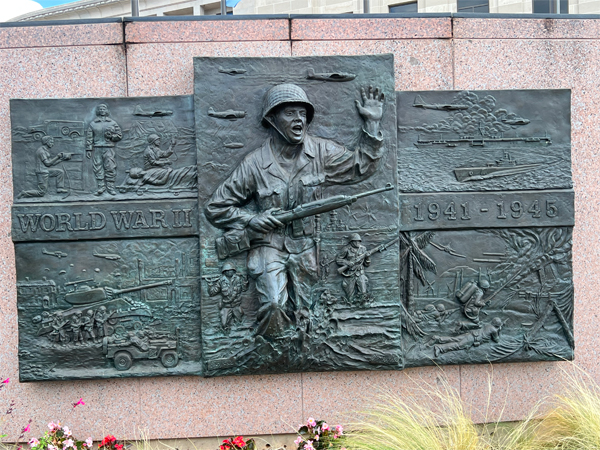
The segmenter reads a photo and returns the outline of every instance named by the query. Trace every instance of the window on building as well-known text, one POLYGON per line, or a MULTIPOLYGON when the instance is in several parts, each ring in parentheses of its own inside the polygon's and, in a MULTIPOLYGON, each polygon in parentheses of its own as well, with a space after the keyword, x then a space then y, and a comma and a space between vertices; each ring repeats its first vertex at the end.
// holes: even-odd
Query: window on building
POLYGON ((410 2, 404 3, 396 5, 390 6, 389 7, 389 12, 392 13, 417 13, 418 11, 418 2, 416 1, 412 1, 410 2))
POLYGON ((552 14, 558 14, 556 13, 564 14, 568 14, 568 0, 558 0, 560 11, 557 11, 557 0, 533 0, 533 13, 552 14))
POLYGON ((457 0, 457 11, 460 13, 489 13, 489 0, 457 0))

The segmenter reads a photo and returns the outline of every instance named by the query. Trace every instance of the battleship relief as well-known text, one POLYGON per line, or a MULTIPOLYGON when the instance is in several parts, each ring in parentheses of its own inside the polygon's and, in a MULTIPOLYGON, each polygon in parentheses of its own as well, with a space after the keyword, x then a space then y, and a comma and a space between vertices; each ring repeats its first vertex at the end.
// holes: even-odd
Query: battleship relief
POLYGON ((12 236, 16 253, 20 380, 25 381, 175 375, 213 376, 337 370, 395 370, 422 365, 572 359, 574 353, 572 247, 574 204, 570 166, 570 90, 395 92, 392 55, 287 58, 194 58, 194 97, 11 100, 14 196, 12 236))

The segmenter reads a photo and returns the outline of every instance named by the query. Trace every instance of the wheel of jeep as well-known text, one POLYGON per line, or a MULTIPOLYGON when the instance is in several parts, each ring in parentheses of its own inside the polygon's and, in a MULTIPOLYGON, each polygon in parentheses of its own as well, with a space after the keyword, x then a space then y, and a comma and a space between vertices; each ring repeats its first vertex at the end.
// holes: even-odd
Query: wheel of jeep
POLYGON ((175 367, 178 363, 178 356, 176 352, 174 351, 167 351, 163 353, 161 357, 161 361, 162 365, 166 368, 171 368, 175 367))
POLYGON ((116 369, 120 371, 124 371, 129 369, 132 365, 133 360, 131 354, 126 351, 120 351, 114 354, 114 364, 116 369))

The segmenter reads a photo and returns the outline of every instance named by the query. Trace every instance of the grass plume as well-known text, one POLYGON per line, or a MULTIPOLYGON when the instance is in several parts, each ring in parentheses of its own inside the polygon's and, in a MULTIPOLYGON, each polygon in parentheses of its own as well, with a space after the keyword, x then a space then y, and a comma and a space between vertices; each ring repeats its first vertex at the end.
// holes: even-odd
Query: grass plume
MULTIPOLYGON (((387 392, 378 395, 367 410, 360 413, 363 419, 359 422, 350 425, 354 431, 348 434, 346 445, 351 450, 519 450, 531 449, 533 423, 531 417, 515 425, 503 428, 500 422, 491 423, 484 427, 477 425, 473 420, 459 393, 442 377, 437 385, 431 385, 420 380, 413 395, 403 395, 387 392)), ((488 378, 488 411, 492 383, 488 378)))
POLYGON ((570 364, 571 370, 563 369, 563 377, 564 391, 554 397, 551 410, 543 416, 536 432, 535 449, 573 450, 600 450, 600 387, 591 376, 574 364, 570 364))

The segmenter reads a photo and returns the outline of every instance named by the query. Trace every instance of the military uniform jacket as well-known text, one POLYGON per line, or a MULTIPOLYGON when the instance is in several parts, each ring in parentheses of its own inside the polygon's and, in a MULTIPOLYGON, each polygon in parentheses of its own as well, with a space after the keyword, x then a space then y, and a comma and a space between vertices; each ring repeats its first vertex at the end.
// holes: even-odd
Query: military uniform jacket
MULTIPOLYGON (((271 208, 289 210, 301 204, 320 199, 322 187, 338 184, 354 184, 366 179, 374 173, 383 154, 383 135, 373 136, 364 131, 355 150, 351 151, 330 140, 306 135, 305 139, 293 170, 288 173, 280 167, 272 149, 272 139, 267 140, 262 147, 251 152, 216 190, 205 207, 205 215, 214 226, 227 230, 243 230, 255 215, 271 208)), ((291 253, 299 253, 313 246, 314 217, 306 217, 266 234, 251 232, 251 246, 269 246, 291 253)))
POLYGON ((101 117, 96 117, 89 125, 86 136, 86 150, 92 150, 92 147, 114 147, 116 142, 122 139, 122 132, 118 124, 113 120, 108 117, 103 118, 101 117), (106 131, 112 130, 112 138, 108 139, 106 131))

